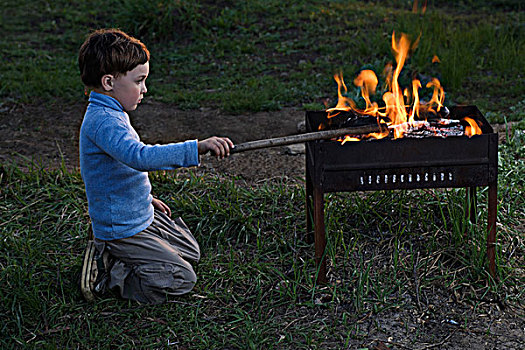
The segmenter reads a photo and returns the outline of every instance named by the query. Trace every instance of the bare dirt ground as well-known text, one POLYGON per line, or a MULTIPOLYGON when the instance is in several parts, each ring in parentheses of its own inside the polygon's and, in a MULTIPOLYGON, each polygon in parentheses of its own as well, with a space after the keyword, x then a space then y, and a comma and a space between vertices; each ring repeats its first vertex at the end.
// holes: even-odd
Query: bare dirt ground
MULTIPOLYGON (((420 310, 407 308, 396 309, 382 312, 377 316, 371 315, 360 321, 366 331, 362 334, 355 334, 374 349, 521 349, 525 346, 525 323, 522 311, 500 305, 496 300, 465 301, 459 295, 446 295, 447 291, 438 287, 435 294, 425 296, 425 304, 420 310), (461 324, 468 317, 468 325, 461 324)), ((133 124, 145 143, 164 143, 196 138, 202 139, 214 135, 228 136, 236 143, 297 133, 297 124, 304 119, 304 112, 291 108, 273 112, 264 112, 235 116, 222 114, 214 110, 182 111, 173 106, 152 102, 146 102, 130 115, 133 124)), ((34 105, 0 106, 0 163, 7 163, 14 160, 18 162, 32 158, 51 168, 60 164, 62 157, 69 168, 78 168, 78 132, 82 119, 84 103, 67 105, 34 105)), ((238 176, 252 184, 277 179, 296 181, 304 176, 304 154, 291 154, 286 146, 236 154, 220 162, 211 156, 203 158, 200 170, 230 176, 238 176)), ((344 308, 334 312, 320 310, 321 316, 338 317, 344 308)), ((408 299, 399 303, 415 304, 408 299)))
MULTIPOLYGON (((136 111, 129 113, 132 123, 144 142, 150 144, 176 142, 191 139, 203 139, 214 135, 230 137, 235 144, 254 140, 288 135, 297 133, 297 124, 304 119, 304 112, 293 109, 286 109, 275 112, 263 112, 247 115, 224 115, 215 110, 181 111, 169 105, 152 102, 145 102, 136 111)), ((15 107, 0 107, 0 162, 19 161, 30 158, 49 166, 59 165, 62 157, 69 168, 78 167, 78 134, 82 119, 84 103, 62 106, 35 106, 19 105, 15 107)), ((205 171, 218 172, 243 178, 250 182, 260 182, 268 179, 287 177, 291 179, 304 176, 304 155, 292 153, 288 147, 278 147, 239 153, 220 161, 205 155, 201 160, 201 169, 205 171)))

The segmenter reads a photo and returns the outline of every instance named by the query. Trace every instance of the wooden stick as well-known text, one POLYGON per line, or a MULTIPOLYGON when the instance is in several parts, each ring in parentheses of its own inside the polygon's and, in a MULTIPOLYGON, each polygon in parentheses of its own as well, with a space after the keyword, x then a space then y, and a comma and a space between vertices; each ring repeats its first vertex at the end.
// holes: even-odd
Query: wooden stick
POLYGON ((353 127, 330 130, 319 131, 300 134, 274 138, 258 140, 244 143, 238 144, 231 150, 231 153, 237 153, 252 150, 301 143, 311 141, 326 139, 330 139, 347 135, 369 134, 370 133, 379 132, 380 128, 376 125, 371 126, 353 127))

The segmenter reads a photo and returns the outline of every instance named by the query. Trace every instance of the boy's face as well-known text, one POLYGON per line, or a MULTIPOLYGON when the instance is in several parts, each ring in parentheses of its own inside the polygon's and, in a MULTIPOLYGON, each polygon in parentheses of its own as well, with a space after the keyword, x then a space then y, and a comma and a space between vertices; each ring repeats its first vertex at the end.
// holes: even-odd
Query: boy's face
POLYGON ((104 81, 108 76, 103 76, 103 86, 105 93, 117 99, 123 107, 125 111, 131 111, 135 110, 142 99, 144 94, 147 92, 146 83, 145 83, 149 73, 149 62, 144 63, 146 64, 139 65, 125 74, 120 75, 116 78, 111 75, 109 80, 104 81))

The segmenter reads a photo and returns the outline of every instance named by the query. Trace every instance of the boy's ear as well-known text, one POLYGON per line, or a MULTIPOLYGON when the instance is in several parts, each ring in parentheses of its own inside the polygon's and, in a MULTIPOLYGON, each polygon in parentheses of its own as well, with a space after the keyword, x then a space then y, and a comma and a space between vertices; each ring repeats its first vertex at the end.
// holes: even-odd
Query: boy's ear
POLYGON ((106 91, 112 91, 113 89, 114 76, 110 74, 106 74, 101 78, 101 82, 102 88, 106 91))

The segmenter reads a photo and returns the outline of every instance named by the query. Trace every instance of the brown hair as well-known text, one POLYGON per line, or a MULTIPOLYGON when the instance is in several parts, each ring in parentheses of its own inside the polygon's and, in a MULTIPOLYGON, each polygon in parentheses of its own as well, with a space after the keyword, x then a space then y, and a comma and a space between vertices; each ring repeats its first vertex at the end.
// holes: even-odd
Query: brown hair
POLYGON ((149 61, 150 55, 145 45, 140 41, 117 29, 99 29, 89 35, 80 48, 78 62, 82 81, 87 87, 94 88, 101 87, 101 78, 108 73, 117 77, 121 74, 125 74, 140 64, 144 64, 149 61))

